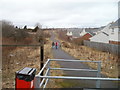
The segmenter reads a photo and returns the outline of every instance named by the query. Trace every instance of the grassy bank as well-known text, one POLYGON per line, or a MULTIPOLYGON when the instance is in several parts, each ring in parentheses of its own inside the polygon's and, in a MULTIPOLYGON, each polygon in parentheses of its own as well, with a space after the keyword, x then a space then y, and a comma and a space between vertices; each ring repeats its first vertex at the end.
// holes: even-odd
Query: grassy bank
MULTIPOLYGON (((59 34, 58 36, 59 33, 56 34, 58 40, 61 42, 62 48, 62 49, 68 53, 72 56, 73 56, 77 59, 84 60, 101 61, 102 62, 101 69, 102 69, 101 73, 109 77, 118 77, 118 56, 105 52, 99 51, 95 49, 90 48, 85 46, 80 46, 76 45, 73 43, 68 42, 62 39, 62 41, 59 37, 58 39, 59 34)), ((97 69, 97 64, 93 63, 85 63, 87 64, 91 67, 95 69, 97 69)))

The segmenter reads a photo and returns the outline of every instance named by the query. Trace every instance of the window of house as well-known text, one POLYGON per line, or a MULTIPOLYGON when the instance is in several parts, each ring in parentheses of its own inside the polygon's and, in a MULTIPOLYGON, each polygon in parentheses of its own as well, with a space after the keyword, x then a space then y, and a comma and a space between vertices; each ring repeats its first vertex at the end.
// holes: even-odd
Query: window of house
POLYGON ((112 28, 112 30, 111 34, 114 34, 114 28, 112 28))
POLYGON ((114 32, 114 28, 112 28, 112 32, 114 32))

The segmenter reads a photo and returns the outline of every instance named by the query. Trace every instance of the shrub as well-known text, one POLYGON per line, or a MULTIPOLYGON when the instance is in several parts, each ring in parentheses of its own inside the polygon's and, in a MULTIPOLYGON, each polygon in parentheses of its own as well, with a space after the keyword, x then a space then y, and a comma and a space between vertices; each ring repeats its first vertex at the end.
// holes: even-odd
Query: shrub
POLYGON ((24 27, 25 31, 27 28, 26 24, 24 27))
POLYGON ((2 36, 5 37, 12 37, 14 35, 15 31, 15 29, 11 22, 3 20, 2 22, 1 20, 2 24, 2 36))
POLYGON ((34 32, 38 32, 36 31, 40 28, 37 26, 31 31, 34 32))
POLYGON ((26 31, 19 29, 21 30, 17 29, 19 30, 16 30, 14 36, 13 36, 15 41, 17 42, 23 40, 28 37, 29 37, 29 35, 26 31))
MULTIPOLYGON (((3 39, 6 38, 9 38, 11 40, 15 40, 13 41, 21 43, 25 41, 23 40, 28 37, 29 37, 29 35, 27 31, 23 29, 19 29, 14 27, 14 26, 11 22, 3 20, 2 22, 1 20, 2 24, 2 35, 3 39), (12 38, 13 39, 11 39, 11 38, 12 38)), ((8 42, 3 40, 3 44, 5 42, 8 42)), ((26 26, 26 28, 27 28, 27 27, 26 26)))
POLYGON ((83 39, 77 38, 78 39, 73 39, 72 42, 73 43, 77 45, 83 45, 84 43, 83 44, 83 39))

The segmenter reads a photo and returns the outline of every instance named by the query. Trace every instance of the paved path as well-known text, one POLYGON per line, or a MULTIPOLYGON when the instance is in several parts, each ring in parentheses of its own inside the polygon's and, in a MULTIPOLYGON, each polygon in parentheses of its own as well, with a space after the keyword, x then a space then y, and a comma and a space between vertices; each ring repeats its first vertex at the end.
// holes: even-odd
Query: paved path
MULTIPOLYGON (((74 86, 71 87, 74 87, 89 88, 95 88, 95 85, 96 81, 92 80, 68 80, 66 81, 74 83, 74 86)), ((62 50, 63 49, 60 48, 56 49, 52 49, 53 55, 55 59, 70 59, 74 60, 75 58, 70 55, 62 50)), ((74 62, 58 62, 58 65, 59 63, 61 67, 68 68, 66 67, 71 68, 78 68, 83 69, 81 68, 87 69, 91 69, 90 67, 85 64, 76 62, 72 63, 74 62)), ((77 71, 62 71, 66 74, 64 75, 71 76, 79 76, 86 77, 90 76, 88 77, 94 77, 92 76, 96 77, 97 73, 95 72, 91 72, 77 71)), ((110 81, 101 81, 101 87, 104 88, 117 88, 118 85, 117 84, 110 81)), ((52 32, 51 40, 55 42, 56 42, 56 41, 60 43, 59 41, 55 40, 55 36, 52 32)), ((102 77, 106 77, 104 76, 102 75, 102 77)))

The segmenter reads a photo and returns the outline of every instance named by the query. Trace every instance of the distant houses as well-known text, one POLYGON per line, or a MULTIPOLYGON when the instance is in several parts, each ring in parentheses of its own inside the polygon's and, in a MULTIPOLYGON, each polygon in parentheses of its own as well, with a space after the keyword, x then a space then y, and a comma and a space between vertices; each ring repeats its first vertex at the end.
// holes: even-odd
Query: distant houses
POLYGON ((115 22, 109 23, 108 25, 98 28, 86 28, 80 29, 82 28, 78 29, 80 28, 74 29, 68 29, 67 32, 67 36, 71 38, 71 40, 75 38, 78 39, 84 40, 88 40, 92 42, 108 43, 113 44, 119 44, 120 46, 120 19, 119 19, 115 22))
POLYGON ((67 32, 67 36, 72 36, 73 34, 74 33, 70 30, 68 31, 67 32))
POLYGON ((89 39, 91 40, 89 41, 96 42, 106 43, 115 44, 119 44, 120 46, 120 19, 119 19, 115 22, 113 22, 109 24, 105 27, 103 28, 99 34, 97 34, 89 39))
POLYGON ((87 37, 88 40, 88 37, 90 38, 92 36, 96 35, 96 33, 97 33, 101 30, 100 28, 71 28, 67 30, 67 34, 66 34, 67 36, 70 37, 70 39, 72 40, 72 39, 77 39, 77 38, 82 39, 84 38, 87 37), (90 37, 89 36, 90 36, 90 37))
POLYGON ((65 34, 69 37, 71 37, 71 39, 74 38, 79 38, 80 36, 81 31, 82 33, 82 29, 80 28, 71 28, 67 29, 67 34, 65 34))

